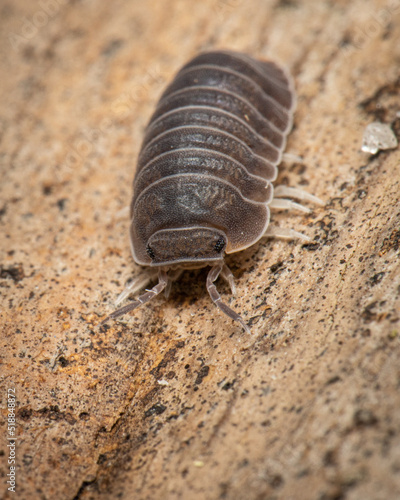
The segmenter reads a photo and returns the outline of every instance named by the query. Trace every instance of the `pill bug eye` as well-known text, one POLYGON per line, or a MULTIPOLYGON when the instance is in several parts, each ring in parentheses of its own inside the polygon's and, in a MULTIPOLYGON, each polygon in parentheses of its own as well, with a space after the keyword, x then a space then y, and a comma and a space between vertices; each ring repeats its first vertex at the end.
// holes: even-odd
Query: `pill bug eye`
POLYGON ((219 253, 224 249, 225 245, 225 241, 221 236, 221 239, 220 237, 214 247, 214 250, 219 253))
POLYGON ((148 245, 147 244, 146 251, 147 253, 152 260, 156 259, 155 258, 155 255, 153 249, 148 245))

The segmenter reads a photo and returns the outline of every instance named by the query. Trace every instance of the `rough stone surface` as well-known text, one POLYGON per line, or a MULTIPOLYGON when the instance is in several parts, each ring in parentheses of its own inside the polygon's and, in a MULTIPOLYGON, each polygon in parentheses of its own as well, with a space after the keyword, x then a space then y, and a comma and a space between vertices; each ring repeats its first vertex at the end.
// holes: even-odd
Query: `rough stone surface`
POLYGON ((38 499, 193 499, 394 500, 400 498, 400 149, 369 155, 360 151, 364 126, 375 120, 390 124, 399 139, 400 127, 400 2, 396 0, 313 1, 205 0, 198 2, 67 0, 40 1, 4 0, 0 5, 1 181, 0 206, 1 382, 1 498, 38 499), (310 215, 276 211, 273 223, 301 231, 313 238, 312 244, 267 240, 229 259, 239 291, 233 299, 223 281, 219 286, 223 297, 253 327, 251 338, 213 306, 205 290, 205 270, 185 273, 166 301, 163 297, 100 330, 97 323, 113 309, 113 300, 131 277, 141 272, 130 256, 127 218, 117 213, 129 204, 134 167, 143 131, 162 89, 181 65, 201 50, 224 47, 283 62, 294 73, 299 103, 287 150, 303 157, 302 163, 282 164, 278 182, 302 188, 327 201, 325 207, 315 207, 310 215), (13 387, 17 396, 17 497, 7 491, 6 394, 13 387))

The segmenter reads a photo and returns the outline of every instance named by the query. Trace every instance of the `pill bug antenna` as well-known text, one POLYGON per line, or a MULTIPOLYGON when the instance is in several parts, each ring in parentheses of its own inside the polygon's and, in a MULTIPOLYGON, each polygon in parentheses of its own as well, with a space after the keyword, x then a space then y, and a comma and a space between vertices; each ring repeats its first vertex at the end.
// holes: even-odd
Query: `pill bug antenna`
POLYGON ((228 306, 222 302, 220 295, 215 286, 214 282, 218 277, 221 272, 226 275, 230 272, 226 265, 222 263, 218 263, 210 269, 207 278, 206 284, 208 292, 212 300, 217 307, 229 317, 233 320, 239 322, 247 333, 251 335, 251 331, 249 327, 239 315, 228 306))
POLYGON ((169 280, 166 271, 160 269, 158 274, 159 282, 152 289, 147 291, 143 294, 138 297, 138 299, 119 309, 115 311, 105 318, 100 324, 100 327, 109 321, 109 320, 117 318, 133 310, 137 307, 148 302, 163 291, 167 286, 169 280))

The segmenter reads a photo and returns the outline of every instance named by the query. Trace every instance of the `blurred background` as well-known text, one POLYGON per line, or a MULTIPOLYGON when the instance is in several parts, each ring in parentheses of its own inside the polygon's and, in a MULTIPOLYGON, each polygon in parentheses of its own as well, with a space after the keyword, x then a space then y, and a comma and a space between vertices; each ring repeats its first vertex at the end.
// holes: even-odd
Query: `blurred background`
POLYGON ((369 154, 360 151, 363 131, 372 120, 387 124, 400 136, 400 1, 224 0, 182 1, 4 0, 0 1, 0 233, 1 429, 1 498, 38 499, 179 499, 199 499, 394 500, 400 497, 400 384, 399 149, 369 154), (185 272, 167 300, 163 297, 102 329, 98 326, 127 282, 142 271, 130 256, 127 215, 135 166, 145 126, 161 93, 178 69, 198 52, 215 48, 228 48, 284 64, 294 76, 298 98, 294 125, 286 150, 302 158, 282 165, 277 183, 302 188, 327 202, 308 214, 274 212, 274 224, 302 231, 313 239, 311 245, 269 239, 235 256, 230 262, 239 289, 235 298, 221 281, 221 295, 252 326, 251 338, 213 306, 205 290, 205 271, 185 272), (8 402, 9 388, 16 393, 16 494, 9 490, 8 402))

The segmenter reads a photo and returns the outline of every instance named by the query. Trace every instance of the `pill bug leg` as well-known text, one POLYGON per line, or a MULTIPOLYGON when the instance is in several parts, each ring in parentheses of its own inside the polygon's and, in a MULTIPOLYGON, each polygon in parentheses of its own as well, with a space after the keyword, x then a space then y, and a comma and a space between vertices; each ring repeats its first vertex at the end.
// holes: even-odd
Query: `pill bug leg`
POLYGON ((183 269, 179 269, 179 268, 174 271, 170 272, 168 276, 168 282, 165 288, 164 293, 165 297, 168 298, 171 290, 172 284, 175 281, 179 279, 183 272, 183 269))
POLYGON ((300 163, 304 161, 303 157, 297 154, 286 152, 285 151, 282 155, 282 161, 284 162, 291 163, 298 162, 300 163))
POLYGON ((282 197, 291 197, 303 201, 308 201, 315 204, 320 205, 324 205, 324 202, 319 198, 305 191, 298 188, 293 188, 281 185, 274 188, 274 197, 269 206, 273 209, 296 209, 305 213, 309 213, 312 211, 308 208, 300 204, 287 199, 282 199, 282 197))
POLYGON ((309 237, 303 234, 292 229, 287 228, 283 228, 275 226, 269 226, 265 232, 263 236, 266 237, 276 238, 291 239, 299 239, 308 242, 313 241, 309 237))
POLYGON ((274 186, 274 198, 287 197, 292 197, 299 200, 311 202, 321 206, 325 205, 324 201, 317 197, 299 188, 289 187, 284 185, 274 186))
POLYGON ((145 274, 140 274, 129 283, 126 287, 120 294, 115 301, 115 305, 117 306, 127 298, 128 296, 137 292, 145 287, 157 276, 158 272, 156 270, 152 270, 156 272, 149 272, 145 274))
POLYGON ((224 265, 221 271, 221 275, 228 283, 231 289, 232 294, 235 295, 236 293, 236 287, 234 281, 234 277, 231 271, 227 266, 228 265, 224 265))
POLYGON ((168 277, 166 271, 160 269, 158 274, 159 280, 158 284, 154 286, 151 290, 146 291, 146 292, 138 297, 138 299, 112 313, 103 320, 100 324, 100 327, 111 319, 114 319, 127 313, 131 311, 137 307, 149 301, 162 292, 166 287, 168 283, 168 277))
POLYGON ((226 278, 230 284, 230 276, 232 276, 230 271, 224 263, 218 263, 210 269, 207 278, 206 284, 208 292, 212 300, 217 307, 229 317, 233 320, 240 323, 247 333, 251 334, 251 330, 241 317, 234 311, 230 307, 223 303, 214 283, 214 282, 218 277, 221 272, 222 276, 226 278))
POLYGON ((288 209, 288 210, 292 209, 296 209, 305 213, 310 213, 311 211, 309 208, 295 202, 290 201, 292 200, 275 198, 270 202, 269 207, 273 209, 279 209, 283 210, 288 209))

